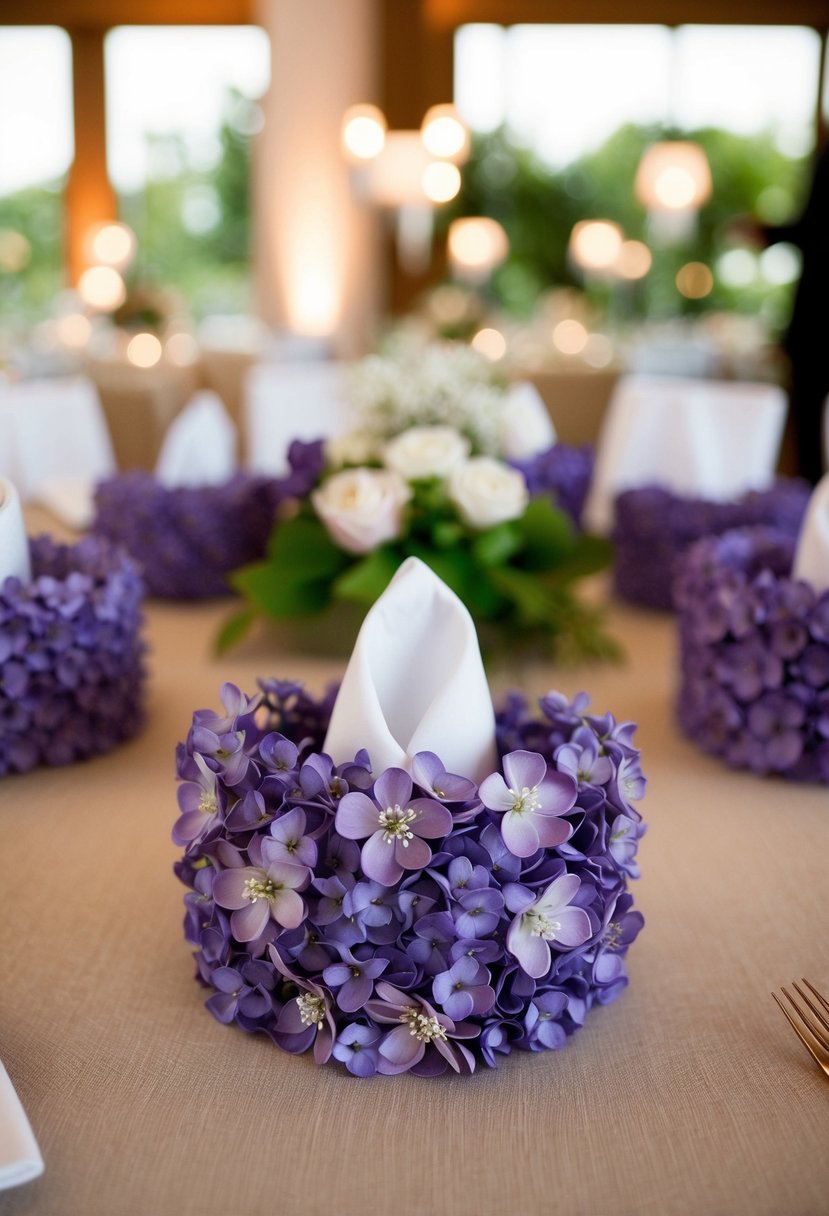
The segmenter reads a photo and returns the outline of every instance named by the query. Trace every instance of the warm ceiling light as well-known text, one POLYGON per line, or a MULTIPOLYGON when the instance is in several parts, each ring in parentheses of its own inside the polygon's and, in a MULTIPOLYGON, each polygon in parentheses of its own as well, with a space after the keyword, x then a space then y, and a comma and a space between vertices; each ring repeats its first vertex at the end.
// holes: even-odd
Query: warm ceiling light
POLYGON ((506 259, 509 251, 509 242, 506 232, 499 222, 487 217, 467 217, 451 222, 448 233, 448 254, 451 268, 458 277, 476 280, 484 279, 492 270, 506 259))
POLYGON ((585 220, 576 224, 572 230, 569 245, 570 253, 575 263, 584 270, 596 272, 607 272, 615 270, 623 244, 623 234, 619 226, 611 221, 601 220, 585 220))
POLYGON ((384 147, 386 135, 386 120, 381 110, 375 105, 362 104, 350 107, 346 112, 343 119, 341 135, 342 146, 346 156, 353 160, 360 161, 370 160, 380 154, 384 147))
POLYGON ((469 141, 467 129, 458 116, 454 106, 450 104, 432 106, 425 114, 421 128, 421 135, 425 146, 433 156, 443 159, 457 161, 466 159, 469 149, 469 141))
POLYGON ((506 341, 502 333, 496 329, 487 327, 478 331, 471 340, 471 346, 480 354, 490 361, 495 362, 503 358, 507 347, 506 341))
POLYGON ((574 319, 564 319, 554 327, 552 334, 553 345, 562 353, 568 355, 577 355, 583 352, 588 342, 588 332, 582 323, 574 319))
POLYGON ((422 185, 424 193, 431 202, 438 204, 445 203, 456 197, 461 187, 461 173, 454 164, 443 161, 436 161, 427 166, 423 173, 422 180, 422 185))
POLYGON ((709 295, 714 285, 713 275, 708 266, 700 262, 690 262, 683 265, 676 274, 675 282, 678 292, 689 299, 701 299, 709 295))
POLYGON ((29 242, 23 234, 13 230, 0 230, 0 269, 9 273, 18 273, 25 268, 31 257, 31 247, 29 242))
POLYGON ((622 243, 615 267, 616 273, 622 278, 633 281, 643 278, 650 270, 652 263, 652 255, 647 245, 642 242, 633 240, 627 240, 622 243))
POLYGON ((635 194, 649 211, 685 211, 698 209, 710 196, 712 188, 711 172, 706 155, 700 146, 690 141, 667 141, 652 145, 643 155, 638 167, 635 182, 635 194))
POLYGON ((179 332, 171 335, 167 340, 164 348, 166 358, 176 366, 184 367, 193 365, 198 361, 200 354, 199 342, 188 332, 179 332))
POLYGON ((127 347, 126 356, 129 362, 140 368, 150 368, 159 362, 162 354, 162 344, 156 336, 146 331, 135 335, 130 341, 127 347))
POLYGON ((133 259, 136 247, 136 238, 131 228, 121 223, 98 224, 89 230, 85 242, 88 260, 93 263, 101 264, 119 269, 126 267, 133 259))
POLYGON ((91 308, 101 311, 112 311, 120 306, 126 298, 126 287, 120 274, 111 266, 94 266, 83 272, 78 283, 78 292, 83 302, 91 308))
POLYGON ((89 319, 81 313, 68 313, 59 318, 56 323, 56 331, 60 342, 69 348, 80 349, 86 346, 91 336, 92 326, 89 319))

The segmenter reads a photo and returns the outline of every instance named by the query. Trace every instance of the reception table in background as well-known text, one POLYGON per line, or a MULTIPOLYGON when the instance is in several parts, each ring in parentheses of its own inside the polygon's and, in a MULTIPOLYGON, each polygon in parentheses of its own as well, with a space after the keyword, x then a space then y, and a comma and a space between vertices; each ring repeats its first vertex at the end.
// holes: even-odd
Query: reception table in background
POLYGON ((0 1054, 29 1114, 47 1166, 43 1178, 0 1196, 0 1216, 374 1216, 549 1216, 554 1213, 619 1216, 815 1216, 829 1207, 829 1083, 799 1044, 768 992, 800 974, 829 990, 828 790, 753 779, 698 753, 673 725, 674 633, 672 620, 612 603, 609 622, 628 650, 625 664, 561 669, 517 662, 493 670, 498 692, 520 679, 528 692, 590 690, 594 709, 636 720, 649 788, 641 807, 650 826, 640 851, 643 878, 632 888, 647 925, 629 955, 631 984, 615 1005, 592 1012, 585 1028, 559 1052, 511 1055, 498 1070, 427 1080, 406 1076, 360 1081, 219 1024, 206 1012, 181 929, 183 891, 170 870, 177 854, 168 836, 176 814, 173 754, 197 707, 218 706, 218 687, 228 679, 253 692, 257 676, 301 677, 316 691, 343 671, 341 661, 288 652, 278 635, 265 631, 221 660, 211 657, 211 642, 228 605, 148 606, 151 676, 148 727, 138 739, 96 762, 0 780, 0 824, 3 864, 0 886, 0 1054))

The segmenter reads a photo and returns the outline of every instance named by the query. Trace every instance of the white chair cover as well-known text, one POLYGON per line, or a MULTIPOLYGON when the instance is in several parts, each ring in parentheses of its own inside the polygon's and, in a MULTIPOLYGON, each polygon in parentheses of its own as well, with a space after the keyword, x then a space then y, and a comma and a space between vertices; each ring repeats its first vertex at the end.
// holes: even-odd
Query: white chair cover
POLYGON ((292 439, 311 440, 339 435, 353 426, 352 414, 345 395, 343 366, 333 362, 304 362, 295 364, 263 363, 251 369, 246 382, 246 407, 249 442, 248 465, 257 472, 280 475, 287 471, 287 452, 292 439))
POLYGON ((767 488, 773 479, 786 417, 787 401, 782 389, 768 384, 721 382, 681 378, 631 375, 622 377, 615 388, 601 432, 592 484, 585 510, 585 523, 590 530, 606 536, 612 529, 615 497, 623 490, 656 482, 681 495, 699 496, 718 501, 731 501, 749 490, 767 488))

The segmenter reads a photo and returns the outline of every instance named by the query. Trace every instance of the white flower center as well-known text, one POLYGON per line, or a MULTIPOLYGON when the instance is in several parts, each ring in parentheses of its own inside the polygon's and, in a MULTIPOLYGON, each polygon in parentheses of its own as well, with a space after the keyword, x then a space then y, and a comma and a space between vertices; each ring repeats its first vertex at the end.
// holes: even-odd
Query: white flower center
POLYGON ((315 1025, 319 1027, 324 1023, 325 1006, 324 997, 306 993, 296 998, 301 1020, 304 1025, 315 1025))
POLYGON ((217 809, 217 799, 214 792, 203 791, 200 796, 198 806, 198 810, 206 815, 212 815, 216 813, 217 809))
POLYGON ((546 940, 555 940, 557 932, 562 928, 560 922, 556 920, 550 920, 543 912, 532 908, 524 914, 523 919, 529 929, 531 936, 538 936, 546 940))
POLYGON ((428 1043, 435 1039, 446 1040, 446 1032, 435 1016, 429 1016, 415 1009, 408 1009, 400 1015, 400 1021, 409 1026, 410 1034, 420 1042, 428 1043))
POLYGON ((510 788, 508 792, 511 796, 513 800, 512 811, 518 813, 522 813, 526 811, 536 811, 540 806, 540 799, 538 795, 538 786, 530 788, 525 786, 520 791, 510 788))
POLYGON ((243 888, 243 896, 252 902, 262 899, 272 902, 282 888, 280 884, 275 883, 272 879, 268 878, 263 881, 257 878, 250 878, 245 881, 243 888))
POLYGON ((385 842, 391 844, 399 840, 406 848, 413 836, 410 826, 417 818, 417 812, 410 808, 403 809, 396 803, 393 807, 389 807, 379 813, 379 824, 383 831, 383 838, 385 842))

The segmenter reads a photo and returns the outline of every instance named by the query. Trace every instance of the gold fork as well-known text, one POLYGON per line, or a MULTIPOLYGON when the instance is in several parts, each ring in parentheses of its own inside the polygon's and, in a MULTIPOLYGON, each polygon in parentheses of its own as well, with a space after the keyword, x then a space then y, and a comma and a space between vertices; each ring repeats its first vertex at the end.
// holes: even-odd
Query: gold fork
POLYGON ((816 1004, 797 982, 792 981, 792 986, 813 1016, 808 1015, 796 1002, 787 989, 783 986, 782 991, 799 1022, 792 1015, 776 993, 772 995, 801 1041, 827 1076, 829 1078, 829 1003, 805 977, 802 982, 819 1004, 816 1004))

